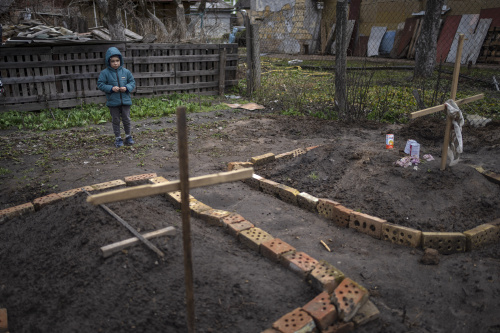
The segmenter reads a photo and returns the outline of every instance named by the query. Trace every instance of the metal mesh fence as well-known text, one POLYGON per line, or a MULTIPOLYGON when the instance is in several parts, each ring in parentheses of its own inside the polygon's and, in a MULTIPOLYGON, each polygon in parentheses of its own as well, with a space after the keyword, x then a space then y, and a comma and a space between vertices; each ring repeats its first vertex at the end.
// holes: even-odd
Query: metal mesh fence
MULTIPOLYGON (((257 36, 261 54, 263 91, 257 92, 255 96, 263 102, 276 101, 286 107, 305 113, 320 112, 326 117, 350 120, 363 119, 373 119, 387 121, 407 121, 411 112, 443 103, 449 98, 454 64, 456 58, 459 33, 465 36, 461 60, 461 69, 457 95, 457 99, 484 93, 485 98, 477 102, 462 106, 466 121, 477 126, 483 126, 492 120, 500 118, 499 98, 500 64, 500 1, 473 0, 467 1, 443 1, 436 38, 436 65, 433 74, 424 79, 415 79, 413 74, 418 47, 417 42, 421 35, 426 9, 426 1, 408 0, 350 0, 347 28, 347 92, 348 108, 344 110, 335 110, 334 90, 336 30, 336 1, 298 0, 292 2, 280 1, 252 2, 248 12, 259 32, 257 36), (318 88, 327 94, 318 99, 318 88), (270 85, 279 91, 272 96, 270 85), (315 99, 313 107, 305 101, 315 99), (295 77, 288 82, 284 82, 289 75, 295 77), (293 101, 299 95, 302 102, 293 101), (287 67, 292 73, 285 74, 287 67)), ((442 113, 433 116, 443 117, 442 113)))

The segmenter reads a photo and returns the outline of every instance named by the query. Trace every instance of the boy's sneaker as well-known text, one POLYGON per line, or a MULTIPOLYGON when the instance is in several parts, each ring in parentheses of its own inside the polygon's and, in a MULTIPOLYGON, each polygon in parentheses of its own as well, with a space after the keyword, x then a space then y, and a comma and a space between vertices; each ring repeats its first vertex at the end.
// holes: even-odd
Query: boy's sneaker
POLYGON ((122 147, 124 143, 123 144, 123 140, 120 136, 119 138, 116 138, 115 143, 115 147, 120 148, 118 147, 122 147))
POLYGON ((127 136, 125 139, 124 143, 126 144, 124 145, 133 145, 135 142, 132 137, 133 136, 127 136))

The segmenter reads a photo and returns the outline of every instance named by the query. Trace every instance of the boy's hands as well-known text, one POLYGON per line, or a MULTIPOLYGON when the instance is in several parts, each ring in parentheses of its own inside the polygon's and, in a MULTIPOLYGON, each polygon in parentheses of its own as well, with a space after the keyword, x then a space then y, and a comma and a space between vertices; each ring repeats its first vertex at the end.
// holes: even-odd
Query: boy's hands
POLYGON ((127 90, 127 88, 126 87, 122 87, 114 86, 112 89, 113 92, 126 92, 127 90))

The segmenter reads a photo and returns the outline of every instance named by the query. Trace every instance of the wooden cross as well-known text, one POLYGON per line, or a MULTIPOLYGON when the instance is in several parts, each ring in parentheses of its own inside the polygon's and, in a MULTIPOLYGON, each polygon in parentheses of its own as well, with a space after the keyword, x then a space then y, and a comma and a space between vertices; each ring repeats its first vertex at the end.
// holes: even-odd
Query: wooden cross
POLYGON ((172 182, 138 186, 126 189, 121 189, 89 196, 86 200, 95 205, 149 196, 181 190, 181 211, 183 227, 183 237, 184 259, 187 315, 188 333, 195 333, 195 319, 194 302, 193 279, 190 220, 189 195, 189 188, 193 188, 223 183, 246 179, 252 177, 254 171, 253 168, 248 168, 227 172, 191 178, 188 175, 188 153, 186 115, 186 107, 178 107, 177 112, 178 144, 179 156, 180 180, 172 182))
MULTIPOLYGON (((464 35, 460 33, 458 42, 457 51, 455 65, 453 74, 451 91, 450 95, 450 99, 455 100, 457 90, 461 59, 462 52, 464 40, 464 35)), ((451 127, 452 123, 452 119, 448 114, 447 116, 445 134, 442 150, 441 165, 440 169, 444 170, 446 166, 451 127)), ((446 109, 446 104, 436 106, 432 107, 422 110, 411 113, 410 119, 412 119, 441 111, 446 109)), ((478 100, 484 98, 484 94, 481 94, 473 96, 467 98, 455 101, 458 106, 478 100)))

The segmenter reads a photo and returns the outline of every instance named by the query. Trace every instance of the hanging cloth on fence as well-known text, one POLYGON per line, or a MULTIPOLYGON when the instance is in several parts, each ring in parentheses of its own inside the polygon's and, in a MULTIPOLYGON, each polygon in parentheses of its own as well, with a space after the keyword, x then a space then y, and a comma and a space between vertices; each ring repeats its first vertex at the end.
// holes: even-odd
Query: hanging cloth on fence
POLYGON ((464 118, 462 113, 458 106, 454 100, 450 99, 445 102, 446 107, 448 116, 452 119, 453 128, 450 132, 450 139, 448 149, 448 156, 450 160, 449 166, 452 166, 458 163, 460 155, 463 151, 462 131, 462 127, 464 123, 464 118))

